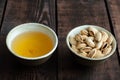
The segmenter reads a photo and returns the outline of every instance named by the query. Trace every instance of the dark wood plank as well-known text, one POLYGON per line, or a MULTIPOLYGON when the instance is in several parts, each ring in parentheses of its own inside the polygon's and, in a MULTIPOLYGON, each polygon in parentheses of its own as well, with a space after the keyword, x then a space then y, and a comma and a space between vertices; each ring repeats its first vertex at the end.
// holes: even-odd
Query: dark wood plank
POLYGON ((112 26, 112 28, 116 37, 118 46, 118 49, 117 49, 119 53, 118 55, 119 57, 118 56, 120 62, 120 36, 119 38, 120 32, 120 21, 119 23, 120 17, 120 0, 106 0, 106 2, 108 5, 109 12, 111 20, 112 26))
POLYGON ((55 52, 53 56, 45 63, 41 65, 37 66, 25 66, 21 64, 16 60, 14 56, 12 56, 10 52, 8 50, 5 43, 5 39, 7 34, 11 29, 17 25, 18 25, 22 23, 31 22, 36 22, 44 24, 49 26, 56 31, 55 9, 55 0, 8 0, 8 1, 7 5, 4 19, 1 30, 0 41, 1 39, 0 46, 0 80, 56 80, 57 78, 57 53, 55 52))
POLYGON ((69 54, 71 53, 68 49, 65 41, 67 33, 73 28, 80 25, 88 24, 97 25, 103 27, 108 30, 111 31, 110 28, 110 26, 107 14, 106 7, 104 1, 104 0, 68 0, 58 0, 58 29, 59 43, 60 43, 58 47, 58 78, 61 80, 119 80, 120 76, 120 68, 118 63, 117 52, 102 64, 99 65, 94 67, 86 67, 79 64, 75 62, 71 55, 69 54))
POLYGON ((6 0, 0 0, 0 27, 1 29, 1 25, 2 21, 1 23, 2 19, 3 17, 4 19, 4 11, 6 7, 5 3, 6 5, 6 0))

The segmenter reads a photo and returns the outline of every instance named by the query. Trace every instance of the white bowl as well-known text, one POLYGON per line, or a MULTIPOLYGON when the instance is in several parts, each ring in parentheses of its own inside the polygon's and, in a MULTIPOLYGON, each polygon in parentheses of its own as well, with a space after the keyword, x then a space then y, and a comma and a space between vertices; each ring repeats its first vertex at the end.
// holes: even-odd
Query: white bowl
POLYGON ((107 30, 101 27, 93 25, 84 25, 76 27, 69 32, 67 36, 66 41, 67 45, 70 50, 71 52, 72 50, 72 52, 78 61, 79 62, 84 65, 93 65, 97 64, 102 61, 103 61, 108 58, 112 55, 113 55, 116 49, 116 41, 113 35, 107 30), (107 55, 103 57, 99 58, 91 58, 82 56, 77 53, 78 52, 73 51, 73 50, 70 45, 69 41, 69 37, 71 36, 75 37, 74 36, 80 32, 80 30, 87 29, 89 27, 93 27, 97 29, 97 30, 104 31, 107 33, 109 34, 107 35, 112 35, 114 39, 113 40, 112 47, 112 51, 107 55))
POLYGON ((56 34, 52 29, 45 25, 37 23, 24 23, 26 24, 22 24, 17 26, 10 31, 7 36, 6 41, 7 46, 11 53, 17 57, 22 63, 30 65, 34 65, 43 63, 47 61, 53 53, 57 47, 58 43, 58 39, 56 34), (25 33, 23 32, 28 32, 29 31, 36 31, 44 33, 48 35, 52 40, 54 45, 53 49, 46 54, 45 55, 33 58, 32 58, 21 56, 16 53, 11 49, 11 45, 14 38, 20 34, 25 33))

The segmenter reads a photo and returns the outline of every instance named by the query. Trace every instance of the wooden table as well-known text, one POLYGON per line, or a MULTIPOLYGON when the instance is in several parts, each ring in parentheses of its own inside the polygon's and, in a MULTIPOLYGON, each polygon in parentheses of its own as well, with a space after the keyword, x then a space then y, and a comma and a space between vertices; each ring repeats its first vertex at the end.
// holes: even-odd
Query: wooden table
POLYGON ((120 0, 0 0, 0 30, 1 28, 0 37, 0 80, 120 80, 120 0), (24 23, 28 23, 26 22, 35 22, 44 24, 49 26, 57 33, 59 40, 59 44, 57 49, 51 58, 45 63, 41 65, 37 66, 25 66, 19 63, 16 59, 8 50, 5 43, 6 37, 9 31, 17 25, 24 23), (67 33, 73 28, 80 25, 86 25, 84 24, 88 24, 97 25, 103 27, 108 30, 112 32, 113 35, 115 35, 117 42, 117 48, 115 54, 108 59, 104 63, 94 67, 86 67, 76 63, 70 54, 71 53, 68 49, 65 41, 67 33))

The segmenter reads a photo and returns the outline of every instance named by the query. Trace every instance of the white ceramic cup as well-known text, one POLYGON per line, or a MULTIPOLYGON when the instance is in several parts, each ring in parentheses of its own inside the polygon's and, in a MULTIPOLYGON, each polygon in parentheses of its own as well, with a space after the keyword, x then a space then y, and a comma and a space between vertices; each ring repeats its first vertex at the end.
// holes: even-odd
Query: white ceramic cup
POLYGON ((56 49, 58 44, 58 39, 56 34, 52 29, 45 25, 37 23, 24 23, 26 24, 22 24, 17 26, 10 31, 7 36, 6 41, 7 46, 11 53, 17 57, 17 59, 19 59, 21 63, 31 65, 36 65, 46 62, 50 57, 56 49), (52 40, 53 41, 53 45, 54 45, 51 51, 50 51, 46 54, 42 56, 32 58, 26 57, 19 55, 12 50, 11 46, 12 42, 16 36, 17 36, 25 32, 29 32, 30 31, 35 31, 44 33, 49 36, 52 40))

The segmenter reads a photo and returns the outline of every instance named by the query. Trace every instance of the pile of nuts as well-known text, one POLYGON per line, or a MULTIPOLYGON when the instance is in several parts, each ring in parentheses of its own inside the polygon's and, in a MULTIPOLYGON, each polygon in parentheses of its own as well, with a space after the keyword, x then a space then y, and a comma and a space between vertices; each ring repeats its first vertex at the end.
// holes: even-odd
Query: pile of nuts
POLYGON ((71 36, 70 35, 69 40, 71 47, 73 50, 75 52, 82 56, 92 58, 99 58, 105 56, 110 53, 112 49, 112 45, 113 39, 112 35, 108 35, 105 31, 100 31, 95 28, 91 27, 87 27, 89 28, 82 30, 77 34, 73 37, 71 36))

